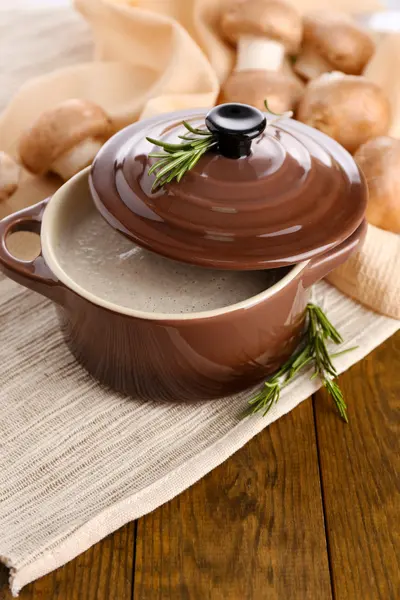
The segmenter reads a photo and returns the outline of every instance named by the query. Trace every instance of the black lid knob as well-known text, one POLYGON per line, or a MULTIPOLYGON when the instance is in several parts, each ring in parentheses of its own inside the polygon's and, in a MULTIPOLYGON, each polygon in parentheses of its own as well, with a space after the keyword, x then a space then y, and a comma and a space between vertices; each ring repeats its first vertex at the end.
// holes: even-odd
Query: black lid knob
POLYGON ((254 107, 245 104, 235 103, 228 103, 217 106, 209 111, 205 121, 208 129, 217 136, 219 149, 222 155, 231 158, 239 158, 250 154, 251 145, 251 141, 262 133, 266 126, 266 117, 261 111, 254 107))

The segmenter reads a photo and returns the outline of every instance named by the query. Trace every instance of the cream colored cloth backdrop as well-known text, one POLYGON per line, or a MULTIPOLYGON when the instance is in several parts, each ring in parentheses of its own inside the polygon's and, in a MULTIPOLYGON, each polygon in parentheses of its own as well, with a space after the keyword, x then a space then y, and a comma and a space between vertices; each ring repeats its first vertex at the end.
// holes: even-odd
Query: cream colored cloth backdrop
MULTIPOLYGON (((139 118, 173 110, 195 107, 209 107, 215 103, 221 84, 232 69, 234 62, 234 52, 221 38, 218 25, 221 8, 230 0, 76 0, 75 5, 90 25, 94 42, 94 60, 65 67, 28 81, 20 88, 0 119, 0 148, 15 154, 17 142, 22 130, 30 124, 41 111, 71 97, 89 98, 100 104, 112 117, 117 129, 139 118)), ((378 312, 400 318, 400 278, 396 277, 397 265, 400 259, 399 246, 394 236, 370 230, 364 251, 332 276, 330 280, 340 289, 378 312), (391 255, 378 245, 383 237, 389 239, 382 245, 392 249, 391 255)), ((400 135, 400 76, 396 82, 393 73, 400 73, 400 44, 397 35, 381 43, 367 74, 370 79, 378 81, 387 91, 392 101, 393 115, 392 135, 400 135)), ((59 182, 25 176, 24 183, 13 197, 0 207, 0 216, 40 199, 53 192, 59 182)), ((374 0, 335 0, 334 7, 355 13, 379 8, 379 3, 374 0)), ((303 10, 332 7, 330 0, 293 0, 296 7, 303 10)))

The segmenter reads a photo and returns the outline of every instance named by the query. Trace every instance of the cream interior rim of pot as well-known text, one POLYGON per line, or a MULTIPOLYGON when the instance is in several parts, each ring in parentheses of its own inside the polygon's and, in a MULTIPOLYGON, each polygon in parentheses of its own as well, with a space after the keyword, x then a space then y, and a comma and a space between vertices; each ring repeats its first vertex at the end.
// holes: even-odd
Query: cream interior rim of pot
POLYGON ((275 284, 264 291, 243 301, 222 308, 192 313, 155 313, 132 309, 115 304, 91 293, 75 282, 61 266, 57 258, 52 237, 54 235, 55 227, 60 209, 71 190, 81 179, 88 179, 90 166, 73 177, 66 183, 53 195, 44 212, 42 220, 41 239, 42 254, 48 266, 59 281, 78 294, 92 303, 116 313, 147 320, 190 321, 196 319, 205 319, 222 315, 239 310, 249 308, 260 302, 265 300, 281 290, 301 272, 308 264, 309 260, 303 261, 293 266, 293 268, 275 284))

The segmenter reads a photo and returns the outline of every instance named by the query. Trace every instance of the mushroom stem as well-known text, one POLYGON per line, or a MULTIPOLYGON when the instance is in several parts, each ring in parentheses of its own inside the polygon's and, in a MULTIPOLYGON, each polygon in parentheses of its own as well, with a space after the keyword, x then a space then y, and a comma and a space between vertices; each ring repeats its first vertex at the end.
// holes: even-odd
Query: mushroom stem
POLYGON ((250 36, 240 36, 238 41, 237 54, 236 71, 255 70, 261 70, 278 71, 282 68, 285 52, 285 46, 281 43, 264 37, 250 36))
POLYGON ((316 78, 323 74, 334 70, 331 64, 320 55, 316 51, 312 46, 305 45, 301 53, 297 59, 294 68, 297 74, 306 80, 311 80, 316 78))
POLYGON ((51 166, 51 170, 59 175, 62 179, 67 180, 87 166, 91 164, 96 155, 102 146, 101 142, 93 138, 89 138, 84 140, 67 152, 61 155, 51 166))

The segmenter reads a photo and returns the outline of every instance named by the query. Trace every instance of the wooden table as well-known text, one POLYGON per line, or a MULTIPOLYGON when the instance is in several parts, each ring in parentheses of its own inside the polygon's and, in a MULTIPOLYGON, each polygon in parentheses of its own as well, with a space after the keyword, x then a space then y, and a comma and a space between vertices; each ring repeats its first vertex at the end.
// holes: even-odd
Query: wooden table
MULTIPOLYGON (((65 566, 24 588, 20 600, 359 600, 400 600, 400 455, 399 451, 400 365, 400 332, 339 378, 349 404, 350 425, 346 425, 338 418, 323 390, 265 430, 227 461, 177 498, 136 522, 127 525, 65 566)), ((1 573, 0 600, 11 600, 4 569, 1 573)))

